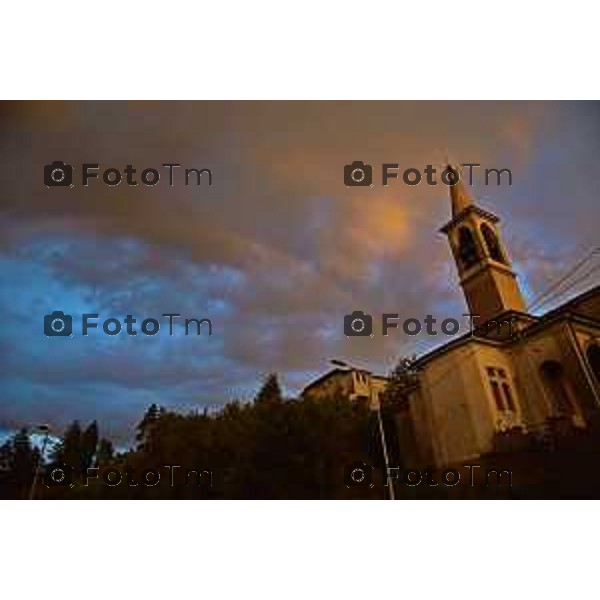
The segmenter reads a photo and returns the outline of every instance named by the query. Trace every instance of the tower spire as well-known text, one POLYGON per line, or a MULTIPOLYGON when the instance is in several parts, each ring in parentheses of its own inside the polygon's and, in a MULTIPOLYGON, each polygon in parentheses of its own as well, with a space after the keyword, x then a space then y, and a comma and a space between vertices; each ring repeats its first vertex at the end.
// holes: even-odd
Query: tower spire
POLYGON ((459 179, 450 189, 452 208, 452 219, 440 230, 447 235, 457 266, 460 280, 471 314, 479 316, 475 324, 485 322, 507 312, 525 312, 525 305, 498 227, 499 217, 477 206, 466 186, 460 179, 460 170, 448 163, 448 167, 459 174, 459 179))
MULTIPOLYGON (((450 187, 450 193, 452 205, 452 216, 453 218, 459 215, 467 207, 474 204, 472 196, 466 189, 462 180, 462 174, 458 167, 448 163, 447 168, 452 169, 459 174, 458 182, 450 187)), ((453 180, 455 174, 451 173, 450 176, 453 180)))

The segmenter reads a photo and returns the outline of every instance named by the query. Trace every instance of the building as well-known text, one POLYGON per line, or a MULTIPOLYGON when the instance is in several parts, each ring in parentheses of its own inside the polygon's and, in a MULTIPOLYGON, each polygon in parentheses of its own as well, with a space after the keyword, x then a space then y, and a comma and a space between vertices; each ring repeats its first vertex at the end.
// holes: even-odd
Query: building
POLYGON ((345 368, 335 368, 312 382, 303 389, 302 394, 303 398, 316 399, 327 397, 342 397, 351 400, 368 400, 372 408, 378 407, 379 398, 387 383, 387 379, 382 376, 375 375, 367 370, 354 368, 349 366, 345 368))
MULTIPOLYGON (((474 459, 492 450, 499 434, 511 430, 530 432, 543 429, 550 420, 560 420, 571 427, 586 429, 600 413, 600 287, 595 287, 542 316, 535 316, 528 313, 499 228, 499 217, 478 206, 460 181, 450 189, 452 217, 440 231, 447 236, 470 313, 477 316, 475 335, 466 334, 421 356, 415 364, 418 375, 396 417, 401 456, 410 467, 451 465, 474 459), (511 323, 513 327, 501 327, 502 323, 511 323)), ((364 396, 376 401, 385 384, 385 378, 373 376, 365 372, 334 370, 309 385, 305 391, 312 395, 342 391, 350 398, 364 396)))

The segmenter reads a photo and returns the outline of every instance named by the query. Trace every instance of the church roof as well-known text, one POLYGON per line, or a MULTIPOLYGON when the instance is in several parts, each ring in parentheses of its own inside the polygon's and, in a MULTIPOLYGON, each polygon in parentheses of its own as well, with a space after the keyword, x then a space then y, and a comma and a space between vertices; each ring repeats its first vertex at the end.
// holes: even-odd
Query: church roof
MULTIPOLYGON (((540 317, 514 311, 509 311, 497 316, 489 321, 501 321, 513 315, 521 318, 521 324, 525 323, 524 327, 518 329, 518 336, 502 339, 489 337, 484 334, 479 335, 468 332, 426 353, 417 359, 416 365, 421 366, 440 355, 467 343, 472 342, 501 346, 511 344, 541 328, 562 318, 583 322, 600 327, 600 285, 597 285, 571 299, 540 317)), ((486 328, 486 324, 478 328, 481 332, 486 328)))
POLYGON ((450 187, 450 191, 452 208, 452 217, 455 218, 465 210, 465 209, 474 204, 472 196, 465 187, 458 168, 448 165, 448 169, 452 169, 457 173, 459 173, 458 181, 454 185, 450 187))
POLYGON ((470 204, 464 208, 461 212, 454 216, 454 214, 450 221, 439 230, 442 233, 446 234, 451 227, 458 222, 462 220, 465 216, 471 212, 474 212, 485 218, 489 221, 495 223, 499 221, 499 217, 492 213, 474 204, 470 204))

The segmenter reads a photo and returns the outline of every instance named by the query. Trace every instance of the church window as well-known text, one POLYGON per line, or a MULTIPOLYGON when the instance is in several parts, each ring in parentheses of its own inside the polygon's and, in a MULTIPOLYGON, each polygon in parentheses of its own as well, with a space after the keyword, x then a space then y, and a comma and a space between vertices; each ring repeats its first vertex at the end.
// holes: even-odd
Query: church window
POLYGON ((503 255, 501 248, 496 235, 491 227, 485 223, 482 223, 480 227, 481 232, 486 244, 488 252, 491 258, 497 262, 506 263, 506 259, 503 255))
POLYGON ((504 410, 504 405, 502 397, 500 393, 500 389, 498 384, 495 380, 491 380, 490 382, 497 408, 500 412, 504 410))
POLYGON ((516 413, 516 409, 512 395, 512 393, 509 386, 506 382, 502 382, 502 387, 508 408, 510 410, 516 413))
POLYGON ((511 388, 506 370, 502 368, 486 367, 492 392, 497 410, 501 412, 508 412, 517 413, 517 407, 513 392, 511 388))

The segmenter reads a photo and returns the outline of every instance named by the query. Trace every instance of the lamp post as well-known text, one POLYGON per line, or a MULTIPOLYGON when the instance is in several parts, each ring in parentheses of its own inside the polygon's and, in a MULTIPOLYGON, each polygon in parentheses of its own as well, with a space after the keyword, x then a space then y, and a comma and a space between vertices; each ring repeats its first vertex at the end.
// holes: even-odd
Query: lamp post
POLYGON ((37 431, 45 433, 44 434, 41 451, 35 467, 33 480, 31 486, 29 496, 29 500, 33 500, 35 495, 36 486, 40 471, 40 467, 44 457, 45 451, 47 445, 49 434, 50 429, 48 425, 41 425, 37 427, 37 431))
MULTIPOLYGON (((386 473, 386 480, 388 479, 389 469, 389 457, 381 410, 381 403, 378 397, 375 403, 375 408, 377 415, 378 425, 386 473)), ((336 359, 330 359, 330 363, 336 366, 346 368, 353 370, 360 370, 365 371, 365 369, 360 369, 344 361, 336 359)), ((388 487, 390 500, 395 500, 395 493, 392 479, 387 487, 388 487)))

